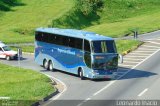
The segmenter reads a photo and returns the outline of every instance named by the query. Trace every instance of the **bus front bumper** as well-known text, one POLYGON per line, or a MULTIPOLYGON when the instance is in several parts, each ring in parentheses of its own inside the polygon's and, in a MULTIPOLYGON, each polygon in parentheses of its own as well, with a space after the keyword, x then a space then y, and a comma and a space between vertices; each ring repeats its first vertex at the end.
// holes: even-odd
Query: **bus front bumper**
POLYGON ((92 79, 116 79, 117 73, 118 72, 114 72, 105 74, 94 73, 93 71, 92 75, 92 79))

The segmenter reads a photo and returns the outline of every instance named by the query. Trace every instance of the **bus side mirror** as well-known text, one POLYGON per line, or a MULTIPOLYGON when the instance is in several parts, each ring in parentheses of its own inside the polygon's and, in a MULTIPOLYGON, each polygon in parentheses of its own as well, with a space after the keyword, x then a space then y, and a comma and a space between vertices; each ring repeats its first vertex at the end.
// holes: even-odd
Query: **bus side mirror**
POLYGON ((119 63, 123 63, 123 57, 120 53, 119 56, 119 63))

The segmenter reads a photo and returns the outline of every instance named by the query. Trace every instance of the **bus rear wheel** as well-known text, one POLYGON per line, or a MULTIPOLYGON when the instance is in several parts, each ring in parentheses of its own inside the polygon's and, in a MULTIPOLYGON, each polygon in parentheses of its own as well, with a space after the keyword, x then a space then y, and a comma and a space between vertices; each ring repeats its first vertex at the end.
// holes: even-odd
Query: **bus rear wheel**
POLYGON ((52 71, 53 71, 53 65, 52 61, 49 61, 49 70, 52 71))
POLYGON ((43 67, 48 70, 49 66, 48 68, 48 63, 46 59, 43 61, 43 67))
POLYGON ((81 79, 82 80, 86 79, 85 78, 83 75, 83 70, 80 68, 78 72, 79 72, 79 76, 81 79))

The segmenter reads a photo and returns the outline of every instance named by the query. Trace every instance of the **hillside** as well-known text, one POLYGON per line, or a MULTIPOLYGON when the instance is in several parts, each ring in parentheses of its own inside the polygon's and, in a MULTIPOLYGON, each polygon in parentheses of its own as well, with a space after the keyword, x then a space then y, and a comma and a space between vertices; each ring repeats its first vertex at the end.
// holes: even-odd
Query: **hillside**
POLYGON ((100 24, 88 27, 84 30, 94 31, 98 33, 110 35, 113 37, 119 37, 133 34, 132 31, 136 29, 141 33, 152 32, 150 31, 159 30, 160 28, 160 7, 159 9, 160 4, 160 0, 112 0, 112 2, 108 2, 111 0, 106 0, 105 7, 101 15, 100 24))
POLYGON ((93 31, 104 35, 108 35, 112 37, 120 37, 126 35, 131 35, 134 29, 138 29, 139 33, 143 33, 152 31, 160 29, 160 7, 159 9, 160 4, 160 0, 105 0, 104 2, 104 6, 103 11, 102 9, 100 13, 99 11, 93 16, 86 17, 81 13, 76 11, 76 9, 69 12, 65 15, 58 19, 54 21, 53 22, 53 26, 58 27, 66 28, 67 27, 72 28, 83 29, 89 31, 93 31), (68 20, 68 19, 73 19, 69 21, 68 20))
MULTIPOLYGON (((40 27, 47 27, 70 28, 79 29, 96 32, 97 33, 113 37, 121 37, 129 35, 133 35, 133 30, 138 30, 140 34, 160 29, 160 10, 159 6, 160 4, 160 0, 104 0, 103 8, 98 11, 94 14, 86 16, 80 11, 77 8, 76 0, 30 0, 32 1, 26 0, 7 0, 10 2, 6 2, 6 0, 0 0, 0 41, 7 43, 15 43, 34 42, 34 32, 35 28, 40 27)), ((118 48, 120 52, 127 50, 129 48, 135 47, 140 42, 134 41, 118 41, 116 46, 121 47, 118 45, 125 45, 129 44, 130 46, 127 47, 123 46, 123 48, 118 48)), ((26 49, 26 51, 33 51, 33 49, 31 50, 26 49)))
MULTIPOLYGON (((9 4, 3 3, 3 6, 8 5, 9 10, 7 11, 5 11, 1 9, 0 22, 0 40, 5 42, 8 43, 12 43, 29 42, 33 42, 34 38, 34 32, 35 28, 40 27, 46 27, 55 19, 62 16, 74 6, 74 0, 20 0, 22 5, 19 5, 9 6, 9 4)), ((2 1, 6 1, 4 0, 0 0, 0 4, 2 4, 2 1)))

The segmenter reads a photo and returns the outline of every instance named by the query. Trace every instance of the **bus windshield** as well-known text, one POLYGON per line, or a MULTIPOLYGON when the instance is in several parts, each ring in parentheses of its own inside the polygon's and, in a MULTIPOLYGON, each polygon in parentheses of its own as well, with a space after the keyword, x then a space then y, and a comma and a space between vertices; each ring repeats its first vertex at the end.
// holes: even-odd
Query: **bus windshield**
POLYGON ((94 55, 93 58, 94 61, 92 65, 93 69, 114 69, 118 67, 118 62, 117 64, 118 60, 118 56, 116 54, 114 55, 109 54, 107 55, 94 55))
POLYGON ((105 41, 93 41, 92 44, 93 52, 96 53, 117 53, 115 43, 113 40, 109 40, 105 41))

